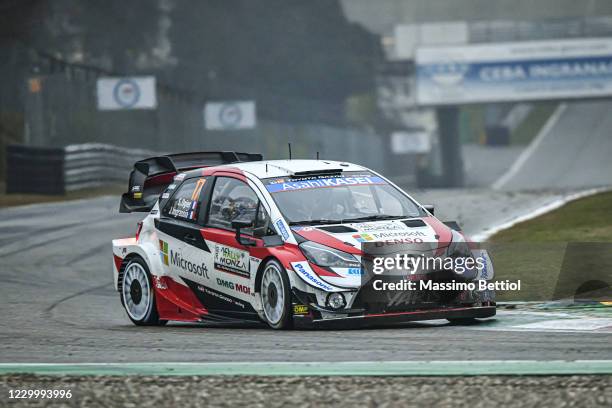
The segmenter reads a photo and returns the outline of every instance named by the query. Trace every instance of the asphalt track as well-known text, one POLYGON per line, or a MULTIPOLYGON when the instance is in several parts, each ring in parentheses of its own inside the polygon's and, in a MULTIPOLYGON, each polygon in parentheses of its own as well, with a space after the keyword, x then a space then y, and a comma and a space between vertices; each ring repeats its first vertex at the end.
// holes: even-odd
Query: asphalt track
MULTIPOLYGON (((602 314, 549 312, 527 307, 501 311, 497 317, 473 326, 455 326, 439 321, 365 330, 325 331, 274 331, 262 326, 234 327, 172 324, 161 328, 134 327, 128 320, 112 287, 110 239, 131 235, 140 216, 119 214, 117 197, 103 197, 89 200, 19 207, 0 210, 0 321, 0 363, 243 362, 379 361, 526 360, 612 360, 612 320, 609 313, 602 314)), ((469 190, 458 192, 416 192, 419 200, 437 203, 440 214, 467 222, 470 232, 477 233, 478 226, 515 218, 559 198, 558 192, 520 196, 513 193, 469 190)))
POLYGON ((589 101, 561 104, 533 142, 514 163, 511 169, 494 183, 494 188, 506 190, 515 190, 570 189, 603 186, 610 186, 612 181, 612 136, 609 132, 612 127, 612 117, 609 113, 612 108, 612 101, 589 101))

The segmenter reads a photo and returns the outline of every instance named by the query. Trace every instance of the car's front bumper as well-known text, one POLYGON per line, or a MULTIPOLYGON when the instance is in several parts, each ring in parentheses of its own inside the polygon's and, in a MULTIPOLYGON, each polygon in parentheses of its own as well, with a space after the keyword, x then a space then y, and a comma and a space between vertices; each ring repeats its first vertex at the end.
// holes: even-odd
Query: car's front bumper
POLYGON ((332 317, 321 319, 314 318, 312 314, 298 316, 294 316, 294 326, 297 328, 332 328, 355 327, 381 326, 416 321, 442 319, 455 319, 486 318, 495 316, 496 312, 496 308, 493 304, 488 306, 448 307, 433 309, 409 311, 398 312, 376 313, 371 314, 365 313, 361 315, 352 316, 332 317))

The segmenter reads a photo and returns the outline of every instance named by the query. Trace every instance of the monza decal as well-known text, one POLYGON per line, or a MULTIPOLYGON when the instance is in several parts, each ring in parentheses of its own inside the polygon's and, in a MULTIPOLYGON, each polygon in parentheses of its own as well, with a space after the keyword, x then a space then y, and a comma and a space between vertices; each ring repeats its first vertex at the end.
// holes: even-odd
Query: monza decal
POLYGON ((250 261, 249 252, 235 248, 219 244, 215 244, 214 259, 214 265, 216 269, 226 272, 249 278, 250 274, 249 261, 250 261))

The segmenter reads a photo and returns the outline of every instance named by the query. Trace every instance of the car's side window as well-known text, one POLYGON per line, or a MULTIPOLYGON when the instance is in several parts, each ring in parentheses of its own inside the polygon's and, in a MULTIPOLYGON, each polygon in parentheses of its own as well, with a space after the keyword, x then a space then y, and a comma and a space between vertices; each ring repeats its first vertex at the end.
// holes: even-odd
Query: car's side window
MULTIPOLYGON (((254 191, 245 183, 239 180, 228 177, 217 177, 212 194, 207 226, 225 229, 232 230, 232 221, 237 220, 248 222, 257 229, 263 227, 264 220, 260 220, 258 216, 259 200, 254 191)), ((242 231, 246 234, 253 234, 253 228, 249 228, 242 231)))
POLYGON ((204 186, 207 181, 207 178, 193 178, 185 180, 178 188, 176 192, 168 201, 164 207, 162 214, 166 216, 189 222, 195 222, 197 221, 200 209, 203 205, 200 199, 204 190, 204 186))

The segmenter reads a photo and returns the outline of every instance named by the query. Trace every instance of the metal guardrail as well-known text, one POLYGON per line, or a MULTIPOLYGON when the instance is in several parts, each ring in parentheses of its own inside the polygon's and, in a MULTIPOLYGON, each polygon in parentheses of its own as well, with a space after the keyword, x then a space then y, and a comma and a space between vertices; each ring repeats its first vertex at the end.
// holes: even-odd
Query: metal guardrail
POLYGON ((128 178, 134 162, 144 158, 158 155, 160 153, 142 149, 133 149, 104 144, 89 143, 87 144, 69 145, 63 148, 36 147, 20 145, 9 145, 6 152, 7 164, 7 193, 65 194, 70 191, 116 184, 127 183, 128 178))

